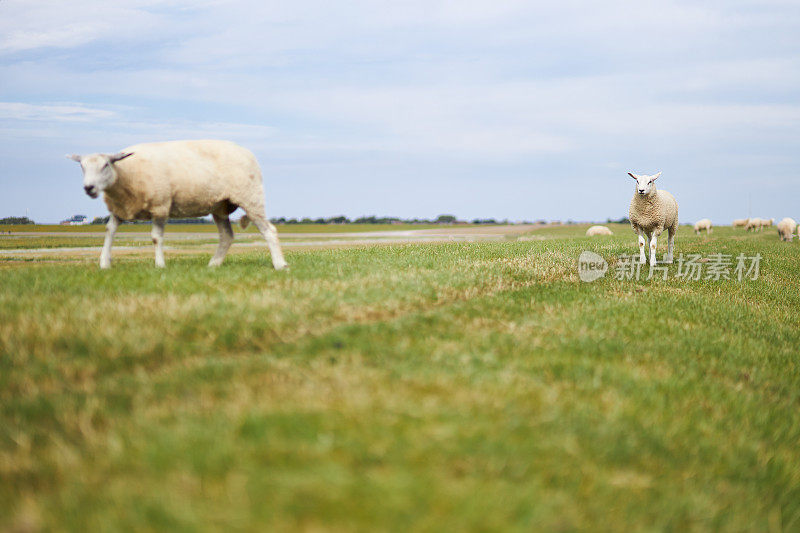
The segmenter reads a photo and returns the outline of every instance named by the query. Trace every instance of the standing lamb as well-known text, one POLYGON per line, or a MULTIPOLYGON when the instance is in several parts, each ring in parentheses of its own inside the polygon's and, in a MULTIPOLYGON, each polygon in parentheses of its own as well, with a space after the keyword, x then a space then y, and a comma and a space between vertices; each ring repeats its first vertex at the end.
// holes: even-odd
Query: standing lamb
POLYGON ((761 219, 761 227, 769 227, 773 225, 774 223, 774 218, 770 218, 772 219, 761 219))
POLYGON ((633 229, 638 235, 640 255, 640 262, 644 263, 646 259, 645 248, 649 247, 650 253, 650 266, 656 265, 657 238, 666 229, 668 233, 668 248, 664 258, 664 263, 672 263, 673 259, 674 237, 678 224, 678 204, 672 194, 663 190, 657 190, 654 182, 662 174, 659 172, 652 176, 627 173, 637 182, 636 189, 630 204, 629 217, 633 229))
POLYGON ((613 232, 607 227, 600 225, 595 225, 588 228, 586 232, 586 236, 613 235, 613 232))
POLYGON ((746 219, 735 219, 732 224, 733 229, 734 228, 741 227, 747 227, 748 224, 750 219, 748 218, 746 219))
POLYGON ((762 222, 760 218, 757 217, 748 219, 748 222, 746 226, 746 230, 749 231, 760 231, 761 229, 762 222))
POLYGON ((796 221, 792 218, 786 217, 780 221, 777 225, 777 229, 779 237, 782 241, 792 241, 794 234, 795 230, 798 226, 796 221))
POLYGON ((710 234, 712 231, 712 224, 710 219, 706 218, 700 220, 695 223, 694 228, 695 233, 699 235, 702 230, 706 230, 707 234, 710 234))
POLYGON ((100 268, 109 268, 111 261, 111 245, 120 220, 152 220, 152 238, 155 245, 155 265, 164 268, 163 238, 165 225, 169 217, 196 217, 212 214, 221 238, 217 250, 208 265, 217 266, 222 263, 233 240, 233 235, 229 215, 240 206, 247 214, 240 220, 243 229, 251 220, 266 240, 275 269, 287 268, 279 243, 276 229, 266 218, 264 207, 264 196, 261 172, 255 157, 251 152, 231 142, 215 140, 196 140, 138 144, 115 154, 72 155, 67 157, 82 164, 84 191, 92 198, 96 198, 102 193, 110 215, 100 261, 100 268))

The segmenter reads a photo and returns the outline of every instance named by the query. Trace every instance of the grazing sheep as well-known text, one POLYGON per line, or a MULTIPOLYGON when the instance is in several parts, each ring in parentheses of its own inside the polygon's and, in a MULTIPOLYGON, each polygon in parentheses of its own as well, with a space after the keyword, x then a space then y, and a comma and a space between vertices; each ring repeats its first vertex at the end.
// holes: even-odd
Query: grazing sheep
POLYGON ((710 219, 706 218, 697 221, 694 225, 694 229, 695 233, 699 235, 702 230, 706 230, 707 234, 710 234, 712 231, 712 223, 710 219))
POLYGON ((761 219, 761 227, 769 227, 773 225, 774 223, 774 218, 770 218, 772 219, 761 219))
POLYGON ((777 229, 779 237, 782 241, 792 241, 794 234, 795 230, 798 226, 796 221, 792 218, 786 217, 780 221, 777 225, 777 229))
POLYGON ((629 174, 637 183, 633 197, 630 204, 629 217, 633 229, 638 235, 641 263, 645 263, 645 248, 649 246, 651 266, 656 264, 657 237, 666 229, 668 233, 668 248, 664 258, 664 263, 672 263, 673 259, 674 237, 678 224, 678 204, 672 194, 663 190, 657 190, 654 182, 662 174, 659 172, 653 176, 629 174))
POLYGON ((102 194, 110 213, 105 240, 100 258, 100 268, 109 268, 111 260, 111 245, 120 220, 152 220, 152 238, 155 245, 155 262, 157 267, 164 267, 163 238, 166 221, 170 217, 196 217, 211 214, 218 228, 220 239, 218 248, 208 266, 217 266, 222 263, 233 240, 233 233, 228 216, 239 206, 247 213, 240 222, 244 229, 251 220, 266 239, 275 269, 284 269, 287 265, 280 248, 276 228, 266 219, 261 171, 253 153, 231 142, 214 140, 198 140, 137 144, 115 154, 67 155, 82 165, 84 190, 92 199, 102 194))
POLYGON ((735 219, 732 224, 733 229, 734 228, 739 227, 747 227, 748 224, 750 219, 748 218, 746 219, 735 219))
POLYGON ((614 234, 610 229, 604 226, 598 225, 589 227, 586 232, 586 236, 612 235, 614 234))
POLYGON ((756 217, 757 218, 752 218, 748 219, 748 222, 746 226, 746 230, 749 231, 760 231, 761 229, 761 219, 756 217))

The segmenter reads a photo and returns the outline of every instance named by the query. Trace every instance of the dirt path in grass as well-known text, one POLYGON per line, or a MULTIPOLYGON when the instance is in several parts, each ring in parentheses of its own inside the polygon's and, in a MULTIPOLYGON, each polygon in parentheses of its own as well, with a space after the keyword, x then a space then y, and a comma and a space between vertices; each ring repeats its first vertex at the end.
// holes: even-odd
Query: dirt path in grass
MULTIPOLYGON (((502 226, 468 227, 448 226, 435 229, 362 232, 320 233, 285 233, 281 235, 283 247, 291 249, 315 249, 354 246, 449 242, 472 242, 502 240, 508 237, 515 237, 545 225, 504 225, 502 226)), ((22 248, 0 250, 0 256, 5 258, 22 257, 29 259, 39 257, 78 257, 99 254, 101 246, 79 246, 75 247, 56 247, 22 248)), ((193 246, 192 241, 208 240, 216 235, 206 232, 175 232, 171 234, 167 230, 167 242, 172 241, 180 246, 165 246, 168 252, 184 254, 212 252, 217 247, 215 243, 198 243, 193 246), (191 244, 191 248, 184 247, 191 244)), ((54 238, 97 237, 103 234, 96 232, 10 232, 11 237, 47 237, 54 238)), ((240 238, 255 238, 259 240, 252 241, 242 241, 235 243, 231 251, 238 249, 266 248, 266 244, 259 239, 256 233, 238 233, 240 238)), ((114 253, 125 254, 148 253, 153 249, 150 244, 144 245, 114 245, 114 253)), ((149 232, 126 232, 123 238, 130 239, 134 238, 149 239, 149 232)))

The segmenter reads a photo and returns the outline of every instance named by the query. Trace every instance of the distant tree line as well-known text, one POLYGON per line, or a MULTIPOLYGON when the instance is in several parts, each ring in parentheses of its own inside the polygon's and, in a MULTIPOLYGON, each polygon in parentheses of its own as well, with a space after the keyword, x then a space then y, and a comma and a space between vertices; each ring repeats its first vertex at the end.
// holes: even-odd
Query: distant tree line
MULTIPOLYGON (((325 218, 290 218, 280 217, 270 219, 273 224, 410 224, 464 224, 469 223, 478 225, 507 224, 511 223, 506 219, 500 220, 492 218, 481 219, 477 218, 470 221, 458 220, 455 215, 444 214, 432 219, 424 219, 420 218, 404 219, 397 217, 387 217, 367 216, 351 219, 343 215, 325 218)), ((170 224, 211 224, 213 220, 203 217, 186 218, 168 219, 170 224)), ((0 218, 0 224, 14 225, 35 224, 35 222, 27 217, 11 217, 0 218)), ((110 216, 94 217, 90 224, 107 224, 110 216)), ((618 219, 607 218, 606 223, 617 223, 628 224, 629 220, 626 216, 618 219)), ((534 222, 525 220, 521 224, 548 224, 546 220, 541 219, 534 222)), ((151 221, 130 221, 131 224, 149 224, 151 221)), ((566 224, 574 224, 574 221, 570 220, 566 224)), ((558 220, 549 223, 559 224, 558 220)))
MULTIPOLYGON (((197 217, 193 218, 178 218, 174 219, 172 218, 168 219, 168 223, 173 224, 211 224, 212 220, 202 217, 197 217)), ((102 217, 95 217, 90 224, 106 224, 111 216, 106 216, 102 217)), ((133 221, 123 221, 123 223, 138 224, 149 224, 152 222, 148 220, 135 220, 133 221)))
MULTIPOLYGON (((312 218, 308 217, 298 218, 293 218, 279 217, 270 219, 273 224, 283 224, 287 225, 300 224, 465 224, 470 222, 460 220, 455 215, 444 214, 432 219, 417 218, 405 219, 397 217, 389 217, 365 216, 352 219, 343 215, 325 218, 312 218)), ((508 220, 500 221, 489 219, 475 219, 471 221, 472 224, 501 224, 508 223, 508 220)))
POLYGON ((35 222, 27 217, 6 217, 0 219, 0 224, 15 225, 24 225, 35 224, 35 222))

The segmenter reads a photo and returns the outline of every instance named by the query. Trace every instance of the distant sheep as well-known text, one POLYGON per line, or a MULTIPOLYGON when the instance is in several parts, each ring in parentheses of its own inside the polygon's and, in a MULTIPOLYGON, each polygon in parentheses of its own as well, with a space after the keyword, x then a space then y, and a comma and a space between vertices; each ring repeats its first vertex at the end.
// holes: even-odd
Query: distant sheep
POLYGON ((761 227, 769 227, 773 225, 774 223, 774 218, 770 218, 772 219, 761 219, 761 227))
POLYGON ((613 233, 608 227, 599 225, 589 227, 586 232, 586 236, 614 235, 613 233))
POLYGON ((110 214, 104 245, 100 257, 100 268, 109 268, 111 261, 111 244, 120 221, 137 220, 152 220, 152 238, 155 245, 155 262, 157 267, 164 267, 163 238, 166 221, 170 217, 196 217, 211 214, 218 228, 220 239, 218 248, 208 266, 217 266, 222 263, 233 240, 233 235, 229 215, 240 206, 247 214, 241 219, 242 228, 252 221, 266 240, 275 269, 287 268, 279 243, 276 229, 266 218, 264 207, 264 196, 261 172, 254 155, 249 151, 231 142, 212 140, 137 144, 115 154, 72 155, 68 157, 82 164, 84 190, 91 198, 96 198, 102 193, 110 214))
POLYGON ((662 174, 659 172, 653 176, 629 174, 637 183, 635 191, 629 207, 629 218, 633 229, 638 235, 641 263, 645 263, 645 248, 649 246, 651 266, 656 264, 657 237, 666 229, 668 233, 668 248, 664 258, 664 263, 673 263, 674 236, 678 225, 678 205, 673 195, 666 191, 656 189, 655 180, 662 174))
POLYGON ((747 227, 748 224, 750 219, 748 218, 746 219, 737 219, 733 221, 732 226, 733 227, 735 228, 740 227, 747 227))
POLYGON ((749 231, 760 231, 762 226, 761 222, 762 222, 760 218, 754 217, 756 218, 752 218, 748 219, 748 222, 746 226, 746 230, 749 231))
POLYGON ((782 241, 790 241, 794 238, 794 233, 798 226, 796 221, 792 218, 786 217, 780 221, 777 225, 777 229, 779 237, 782 241))
POLYGON ((696 234, 700 234, 701 230, 706 230, 707 234, 710 234, 712 231, 712 223, 710 219, 706 218, 697 221, 694 225, 694 230, 696 234))

